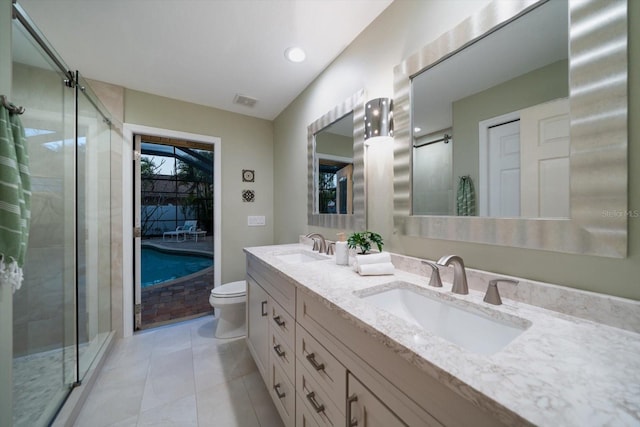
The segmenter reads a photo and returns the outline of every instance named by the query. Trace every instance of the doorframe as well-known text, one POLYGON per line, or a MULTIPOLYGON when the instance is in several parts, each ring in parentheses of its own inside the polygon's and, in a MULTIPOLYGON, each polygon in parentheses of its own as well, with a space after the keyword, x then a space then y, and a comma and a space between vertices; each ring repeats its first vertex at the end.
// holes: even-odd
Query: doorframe
POLYGON ((488 197, 489 183, 488 158, 488 151, 489 141, 488 134, 490 128, 520 119, 520 111, 518 110, 488 119, 480 121, 478 125, 479 131, 479 174, 478 191, 479 195, 478 200, 479 216, 488 216, 489 196, 488 197))
POLYGON ((214 225, 213 242, 214 264, 214 288, 221 284, 221 240, 221 206, 222 200, 221 189, 222 175, 221 166, 222 142, 220 137, 198 134, 134 124, 123 123, 122 182, 123 189, 122 210, 122 250, 123 254, 122 267, 123 271, 122 296, 123 305, 122 310, 123 337, 133 336, 134 330, 134 278, 133 259, 134 255, 133 234, 134 223, 133 218, 133 193, 134 177, 133 173, 134 147, 134 134, 140 134, 186 140, 203 143, 212 144, 214 148, 214 225))

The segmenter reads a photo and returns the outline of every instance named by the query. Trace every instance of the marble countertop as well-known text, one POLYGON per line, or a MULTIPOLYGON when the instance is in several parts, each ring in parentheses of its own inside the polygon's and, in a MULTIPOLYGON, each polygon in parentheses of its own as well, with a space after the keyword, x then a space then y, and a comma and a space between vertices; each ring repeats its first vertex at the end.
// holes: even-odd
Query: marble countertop
POLYGON ((309 249, 305 245, 291 244, 246 248, 245 252, 272 266, 281 277, 336 310, 342 311, 345 318, 376 339, 385 340, 384 344, 417 368, 425 371, 461 395, 510 424, 521 424, 525 421, 535 425, 552 426, 640 425, 640 334, 504 298, 501 306, 491 306, 483 302, 483 293, 470 289, 468 295, 455 295, 450 292, 451 284, 443 277, 444 286, 440 288, 427 287, 427 277, 396 269, 395 275, 379 276, 360 276, 349 266, 336 266, 334 258, 298 264, 284 261, 277 255, 309 249), (496 318, 518 318, 530 326, 500 351, 490 355, 476 354, 378 308, 359 297, 368 290, 401 281, 425 288, 429 293, 437 292, 489 313, 496 318))

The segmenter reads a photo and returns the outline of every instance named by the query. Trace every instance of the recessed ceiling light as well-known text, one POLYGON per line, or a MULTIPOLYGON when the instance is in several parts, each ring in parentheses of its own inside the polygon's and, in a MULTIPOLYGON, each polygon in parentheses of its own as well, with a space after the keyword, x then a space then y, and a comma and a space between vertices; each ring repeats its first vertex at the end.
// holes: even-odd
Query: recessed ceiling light
POLYGON ((290 47, 285 50, 285 56, 288 60, 292 62, 297 63, 304 61, 306 57, 306 53, 301 48, 297 47, 290 47))
POLYGON ((417 133, 421 131, 422 129, 419 127, 415 127, 414 130, 415 133, 417 133))

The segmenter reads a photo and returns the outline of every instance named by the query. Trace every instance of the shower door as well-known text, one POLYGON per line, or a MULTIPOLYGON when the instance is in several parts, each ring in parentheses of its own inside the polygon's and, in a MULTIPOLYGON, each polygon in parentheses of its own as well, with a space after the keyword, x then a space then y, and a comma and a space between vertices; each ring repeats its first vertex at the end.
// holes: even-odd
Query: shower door
POLYGON ((76 280, 75 255, 75 91, 64 83, 68 79, 33 40, 20 23, 13 21, 13 66, 12 101, 26 109, 21 118, 25 131, 27 149, 29 153, 32 190, 31 222, 29 243, 24 268, 24 280, 21 288, 15 292, 13 299, 13 426, 43 426, 49 423, 76 381, 75 318, 75 284, 76 280))
POLYGON ((106 111, 77 72, 72 74, 18 4, 13 4, 17 17, 12 24, 12 102, 25 108, 25 113, 20 116, 25 132, 27 150, 29 154, 32 198, 30 232, 22 286, 13 296, 13 312, 12 415, 14 427, 24 426, 35 427, 50 425, 73 388, 81 383, 111 330, 111 247, 110 146, 111 124, 102 111, 106 111))

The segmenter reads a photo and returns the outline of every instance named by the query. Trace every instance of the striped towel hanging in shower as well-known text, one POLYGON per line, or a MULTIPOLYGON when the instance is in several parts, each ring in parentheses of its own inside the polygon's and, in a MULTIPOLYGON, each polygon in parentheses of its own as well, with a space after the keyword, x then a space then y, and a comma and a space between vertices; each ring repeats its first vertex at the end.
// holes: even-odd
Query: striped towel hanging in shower
POLYGON ((0 286, 8 285, 12 286, 12 292, 20 288, 23 277, 22 268, 25 260, 29 232, 31 197, 29 163, 26 142, 25 133, 18 115, 25 111, 20 107, 16 107, 6 102, 4 95, 0 107, 0 286))
POLYGON ((472 179, 469 175, 459 177, 459 182, 457 192, 457 210, 456 214, 459 216, 475 216, 476 212, 475 195, 475 191, 472 179))

